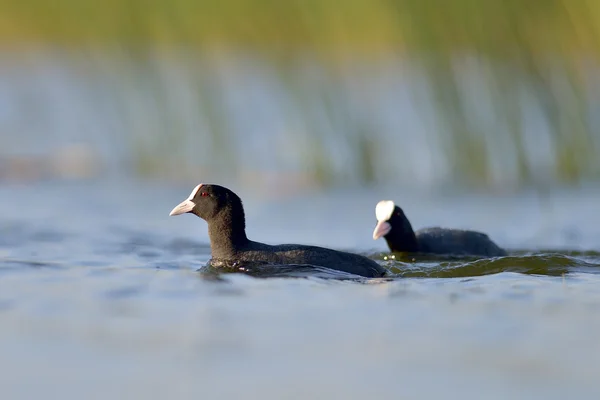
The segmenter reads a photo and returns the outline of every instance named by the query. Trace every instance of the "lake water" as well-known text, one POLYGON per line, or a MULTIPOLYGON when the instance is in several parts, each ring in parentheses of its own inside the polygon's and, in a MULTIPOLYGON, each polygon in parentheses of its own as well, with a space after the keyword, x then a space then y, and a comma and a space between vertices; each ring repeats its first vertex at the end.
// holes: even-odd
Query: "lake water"
POLYGON ((249 237, 269 243, 299 242, 350 250, 372 256, 396 273, 394 279, 376 279, 357 282, 328 279, 255 278, 232 273, 217 281, 204 279, 196 271, 211 258, 205 222, 191 215, 168 217, 169 210, 187 196, 196 182, 178 186, 137 181, 55 182, 0 185, 0 382, 4 399, 207 398, 317 399, 416 398, 531 399, 598 398, 600 354, 600 252, 600 217, 597 211, 598 189, 503 195, 417 193, 390 187, 348 189, 324 192, 277 193, 219 181, 235 190, 245 201, 249 237), (512 255, 491 261, 453 260, 391 260, 383 242, 371 240, 376 202, 383 198, 393 199, 403 206, 415 228, 438 225, 484 230, 512 255))

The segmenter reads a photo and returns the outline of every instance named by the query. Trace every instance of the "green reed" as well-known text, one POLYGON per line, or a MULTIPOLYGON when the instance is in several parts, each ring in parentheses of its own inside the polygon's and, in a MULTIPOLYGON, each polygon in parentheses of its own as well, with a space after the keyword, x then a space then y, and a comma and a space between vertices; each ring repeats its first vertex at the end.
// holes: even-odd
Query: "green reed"
MULTIPOLYGON (((201 54, 218 57, 222 51, 251 52, 269 60, 282 75, 278 76, 303 112, 310 115, 310 103, 319 97, 332 125, 345 130, 341 145, 350 148, 355 162, 353 174, 359 181, 370 182, 383 175, 376 167, 376 145, 372 134, 377 128, 368 117, 360 116, 325 89, 320 93, 305 93, 289 77, 299 56, 309 54, 328 67, 332 76, 356 56, 377 61, 393 55, 409 59, 420 67, 429 88, 428 98, 435 106, 432 117, 445 158, 445 165, 458 179, 477 185, 492 185, 498 165, 513 168, 518 182, 529 185, 537 176, 526 147, 528 139, 527 127, 523 120, 525 104, 535 107, 546 125, 553 158, 553 178, 566 183, 598 178, 600 167, 598 126, 593 123, 593 108, 597 101, 590 73, 597 65, 600 52, 600 3, 594 0, 454 0, 348 0, 343 2, 330 0, 123 0, 90 1, 74 0, 0 0, 0 45, 23 47, 39 44, 54 44, 74 49, 91 48, 120 48, 133 60, 145 59, 145 51, 184 46, 201 54), (472 102, 464 92, 465 62, 482 75, 492 115, 484 121, 473 111, 472 102)), ((146 75, 131 72, 137 90, 149 90, 159 103, 156 107, 160 115, 153 116, 160 124, 154 135, 132 134, 132 147, 137 154, 141 172, 154 173, 153 156, 158 153, 182 151, 190 141, 180 136, 182 119, 179 110, 162 95, 161 72, 150 69, 146 75)), ((232 160, 228 123, 217 89, 206 75, 199 72, 190 75, 191 84, 199 90, 198 111, 211 134, 210 144, 220 156, 218 160, 232 160)), ((312 134, 304 151, 306 170, 324 185, 346 177, 332 163, 324 149, 321 125, 308 118, 305 126, 312 134)), ((171 167, 179 168, 176 156, 171 167)))

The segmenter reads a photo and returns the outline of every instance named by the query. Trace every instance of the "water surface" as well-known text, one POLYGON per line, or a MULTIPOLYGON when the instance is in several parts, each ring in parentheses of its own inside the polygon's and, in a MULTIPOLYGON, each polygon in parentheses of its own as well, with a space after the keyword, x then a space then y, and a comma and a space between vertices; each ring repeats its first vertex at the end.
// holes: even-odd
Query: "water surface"
POLYGON ((596 209, 598 190, 558 191, 541 198, 533 192, 507 196, 415 194, 398 188, 347 189, 322 193, 283 194, 254 191, 244 185, 230 185, 245 201, 249 237, 269 243, 298 242, 349 250, 369 255, 390 269, 393 279, 348 280, 280 277, 262 279, 231 273, 218 280, 204 280, 197 271, 210 259, 206 224, 195 216, 167 217, 172 207, 187 196, 193 185, 178 186, 130 181, 73 183, 55 181, 29 185, 0 185, 0 348, 1 382, 4 396, 11 399, 48 398, 307 398, 498 398, 597 398, 597 367, 600 362, 600 254, 596 252, 600 231, 596 209), (392 198, 402 204, 416 229, 434 224, 484 230, 501 245, 511 250, 511 256, 489 260, 416 257, 395 259, 386 251, 385 242, 371 240, 375 203, 382 198, 392 198))

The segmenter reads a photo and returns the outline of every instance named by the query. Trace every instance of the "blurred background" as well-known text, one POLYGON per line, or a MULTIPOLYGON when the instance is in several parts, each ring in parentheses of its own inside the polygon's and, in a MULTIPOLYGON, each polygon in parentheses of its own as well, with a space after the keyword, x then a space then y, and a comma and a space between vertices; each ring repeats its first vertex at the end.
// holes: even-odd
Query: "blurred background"
POLYGON ((24 181, 59 178, 80 179, 121 176, 168 181, 235 181, 255 187, 283 190, 352 186, 360 184, 413 186, 426 189, 455 187, 489 191, 513 191, 526 187, 543 188, 596 182, 600 175, 600 97, 598 73, 600 3, 593 0, 506 0, 502 1, 456 0, 451 2, 428 0, 286 0, 151 0, 90 1, 0 0, 0 180, 24 181))

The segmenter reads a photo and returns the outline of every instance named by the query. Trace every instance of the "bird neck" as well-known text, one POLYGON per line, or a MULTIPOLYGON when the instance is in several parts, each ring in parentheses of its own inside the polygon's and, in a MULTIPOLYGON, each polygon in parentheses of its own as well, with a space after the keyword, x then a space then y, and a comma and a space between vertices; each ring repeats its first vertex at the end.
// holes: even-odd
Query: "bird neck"
POLYGON ((399 216, 394 216, 393 227, 389 234, 384 237, 389 247, 392 252, 418 252, 419 250, 417 239, 411 224, 405 215, 403 211, 401 211, 399 216))
POLYGON ((245 220, 243 210, 236 213, 233 209, 228 207, 220 212, 208 225, 208 228, 211 247, 212 257, 218 259, 228 259, 235 255, 248 241, 245 231, 245 220))

